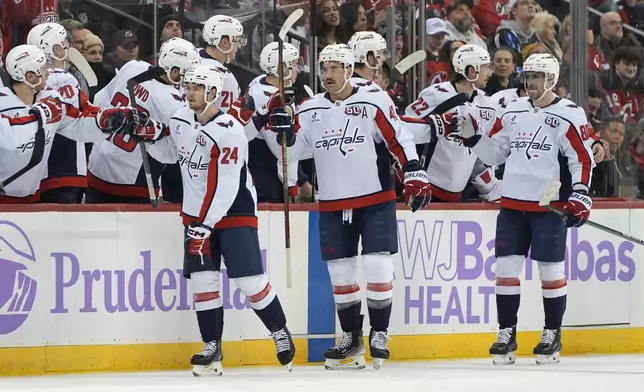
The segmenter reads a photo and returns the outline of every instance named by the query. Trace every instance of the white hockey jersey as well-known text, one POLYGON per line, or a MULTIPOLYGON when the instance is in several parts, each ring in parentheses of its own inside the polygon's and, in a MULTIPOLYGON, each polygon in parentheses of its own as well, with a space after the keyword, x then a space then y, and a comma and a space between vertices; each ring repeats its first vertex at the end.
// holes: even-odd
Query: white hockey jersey
POLYGON ((319 190, 319 211, 336 211, 363 207, 395 199, 394 183, 391 165, 392 155, 401 167, 418 158, 411 133, 406 130, 396 112, 395 105, 387 93, 373 88, 360 88, 354 87, 352 95, 343 101, 332 102, 328 94, 318 94, 301 105, 295 117, 296 143, 288 150, 289 156, 298 159, 312 153, 317 171, 319 190))
POLYGON ((185 225, 195 221, 215 229, 246 226, 258 228, 257 212, 257 196, 253 181, 247 167, 248 157, 248 142, 242 125, 230 115, 221 112, 204 126, 196 121, 194 112, 188 108, 182 108, 170 118, 169 126, 171 130, 170 136, 175 144, 182 176, 183 190, 182 217, 185 225))
MULTIPOLYGON (((427 167, 428 180, 432 186, 432 196, 447 202, 461 202, 462 194, 471 177, 480 174, 474 172, 477 156, 468 148, 463 146, 462 141, 453 135, 431 141, 429 136, 430 128, 413 126, 409 129, 414 135, 414 141, 419 144, 429 142, 428 154, 426 158, 429 164, 425 163, 427 167)), ((427 87, 421 91, 417 100, 406 108, 405 117, 425 118, 441 103, 458 94, 452 82, 444 82, 427 87)), ((481 90, 477 89, 470 100, 480 109, 479 118, 490 123, 488 128, 483 129, 490 129, 496 118, 496 109, 488 96, 481 90)))
POLYGON ((509 103, 521 97, 519 93, 520 88, 512 88, 510 89, 505 89, 501 90, 494 94, 490 97, 492 101, 497 109, 497 116, 500 116, 505 109, 509 103))
POLYGON ((557 97, 551 105, 543 108, 535 108, 527 97, 522 97, 508 104, 504 113, 496 121, 488 136, 483 132, 480 140, 472 149, 486 164, 497 165, 506 162, 502 190, 501 207, 523 211, 546 211, 538 205, 538 201, 554 180, 561 181, 562 187, 558 196, 558 201, 565 202, 572 191, 572 185, 579 183, 590 186, 592 171, 594 164, 588 141, 590 137, 586 116, 584 110, 571 101, 557 97))
POLYGON ((355 87, 370 87, 375 88, 382 91, 381 87, 372 81, 369 80, 362 77, 356 73, 354 73, 351 78, 350 81, 351 85, 355 87))
POLYGON ((221 111, 226 112, 230 109, 232 105, 238 98, 241 92, 239 85, 234 75, 222 64, 207 53, 204 48, 199 51, 201 64, 209 65, 218 68, 222 74, 224 83, 220 96, 215 103, 216 105, 221 111))
MULTIPOLYGON (((42 192, 61 187, 87 187, 87 160, 85 148, 85 144, 77 142, 59 133, 54 136, 53 144, 46 167, 45 179, 41 183, 40 191, 42 192)), ((68 114, 61 127, 65 127, 76 118, 81 117, 83 112, 90 111, 97 112, 98 108, 90 104, 87 95, 82 91, 78 82, 69 72, 63 69, 48 69, 49 75, 47 81, 47 86, 58 92, 62 99, 69 107, 68 114)))
MULTIPOLYGON (((88 178, 88 185, 104 193, 118 196, 147 198, 149 196, 144 173, 140 147, 136 140, 125 134, 112 134, 95 144, 89 157, 88 178)), ((151 80, 135 86, 135 96, 138 109, 148 113, 151 118, 167 125, 171 115, 185 105, 185 95, 176 87, 159 80, 151 80)), ((138 61, 130 61, 123 67, 112 81, 96 95, 95 103, 103 107, 131 106, 126 84, 128 80, 150 68, 149 64, 138 61)), ((158 191, 158 181, 164 167, 164 163, 175 163, 174 157, 169 152, 168 139, 162 139, 153 144, 146 145, 149 155, 150 166, 155 190, 158 191)))
MULTIPOLYGON (((283 182, 282 157, 282 146, 278 144, 274 134, 266 123, 259 131, 255 123, 252 121, 246 125, 246 132, 249 142, 254 138, 260 139, 265 141, 272 154, 277 158, 277 171, 279 179, 283 182)), ((279 89, 273 86, 266 81, 266 75, 260 75, 251 81, 248 88, 248 93, 253 99, 258 114, 263 115, 268 115, 266 106, 270 97, 279 89)), ((287 156, 288 162, 288 184, 289 188, 297 186, 298 172, 298 167, 299 161, 287 156)))
MULTIPOLYGON (((95 112, 88 111, 80 115, 75 107, 62 103, 61 108, 61 114, 56 121, 49 122, 43 126, 45 133, 45 148, 41 162, 4 188, 6 195, 0 198, 0 203, 23 203, 38 202, 41 180, 45 177, 53 141, 57 131, 69 139, 81 142, 95 142, 101 133, 96 122, 95 112)), ((23 103, 11 88, 0 88, 0 114, 13 118, 19 123, 24 122, 23 126, 17 125, 15 129, 26 134, 19 137, 13 138, 2 137, 3 141, 0 151, 0 181, 4 181, 25 167, 30 160, 35 146, 35 137, 38 127, 34 117, 28 115, 30 106, 23 103)), ((63 100, 57 92, 49 88, 36 93, 35 102, 48 98, 63 100)), ((7 132, 4 128, 1 132, 7 132)))

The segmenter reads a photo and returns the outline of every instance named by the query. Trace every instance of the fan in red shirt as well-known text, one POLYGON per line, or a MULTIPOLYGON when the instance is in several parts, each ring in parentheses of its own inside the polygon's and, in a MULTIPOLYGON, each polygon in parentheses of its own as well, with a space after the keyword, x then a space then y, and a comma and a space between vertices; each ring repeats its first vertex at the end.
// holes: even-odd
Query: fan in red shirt
POLYGON ((33 26, 42 23, 56 23, 59 21, 57 8, 58 0, 12 0, 8 1, 2 1, 2 26, 4 33, 4 48, 12 48, 25 42, 28 33, 33 26))
POLYGON ((507 19, 510 14, 509 0, 487 0, 483 1, 479 1, 473 8, 471 12, 482 32, 484 36, 493 38, 499 25, 503 19, 507 19))
POLYGON ((426 44, 427 60, 426 64, 427 80, 427 86, 421 86, 421 89, 431 85, 447 81, 449 80, 450 70, 450 64, 444 61, 441 55, 442 49, 445 43, 445 38, 448 33, 447 27, 444 21, 439 18, 431 18, 426 20, 426 44))

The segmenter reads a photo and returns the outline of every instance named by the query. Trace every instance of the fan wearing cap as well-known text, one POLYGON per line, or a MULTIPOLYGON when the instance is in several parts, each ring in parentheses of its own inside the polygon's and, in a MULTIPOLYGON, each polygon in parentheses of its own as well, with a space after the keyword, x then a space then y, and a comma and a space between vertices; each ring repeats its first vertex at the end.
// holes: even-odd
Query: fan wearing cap
POLYGON ((431 18, 426 20, 426 44, 427 60, 426 64, 427 80, 428 86, 435 84, 444 82, 449 80, 450 68, 450 64, 443 59, 441 54, 445 43, 446 37, 449 33, 445 21, 439 18, 431 18))
MULTIPOLYGON (((428 154, 425 156, 429 181, 432 186, 433 201, 450 202, 459 202, 463 200, 463 192, 471 181, 482 200, 492 202, 498 199, 499 184, 492 173, 480 163, 475 156, 456 138, 451 137, 431 139, 432 129, 427 124, 423 126, 408 121, 408 127, 414 135, 415 144, 429 143, 428 154)), ((496 107, 488 96, 482 91, 490 75, 490 57, 486 49, 474 45, 466 44, 457 49, 452 60, 453 70, 450 81, 433 85, 422 90, 417 100, 407 107, 405 112, 406 118, 427 119, 434 129, 450 131, 452 117, 454 110, 439 116, 428 116, 437 106, 460 93, 464 93, 470 96, 470 102, 481 110, 481 116, 492 122, 496 117, 496 107)))
POLYGON ((354 72, 351 78, 351 85, 359 87, 363 87, 367 86, 379 89, 381 88, 376 84, 372 83, 376 75, 381 69, 383 64, 389 56, 389 52, 386 47, 387 45, 385 39, 377 33, 369 31, 355 32, 347 44, 353 50, 354 58, 354 72))
POLYGON ((109 74, 107 82, 109 82, 116 74, 117 70, 121 69, 127 62, 138 59, 139 51, 139 40, 136 34, 130 30, 120 30, 113 34, 111 41, 111 51, 105 54, 104 59, 106 71, 109 74))
POLYGON ((448 19, 446 22, 448 33, 447 41, 459 40, 487 49, 487 45, 483 39, 476 32, 474 28, 474 20, 471 11, 473 7, 473 0, 445 0, 445 5, 448 15, 448 19))
MULTIPOLYGON (((504 46, 511 48, 517 52, 517 58, 520 59, 522 51, 526 45, 532 44, 540 42, 540 39, 536 32, 531 28, 531 24, 536 14, 536 0, 509 0, 508 6, 510 7, 509 19, 501 21, 494 38, 494 44, 496 48, 504 46)), ((521 65, 520 63, 516 71, 521 72, 521 65)))

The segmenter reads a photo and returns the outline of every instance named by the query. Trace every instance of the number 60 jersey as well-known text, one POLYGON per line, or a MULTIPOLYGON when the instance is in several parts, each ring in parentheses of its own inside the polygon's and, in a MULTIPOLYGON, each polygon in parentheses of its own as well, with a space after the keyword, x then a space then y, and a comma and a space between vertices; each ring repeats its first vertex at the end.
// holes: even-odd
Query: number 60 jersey
POLYGON ((243 126, 231 115, 220 112, 204 125, 200 124, 196 119, 195 112, 186 107, 173 114, 169 121, 170 137, 180 166, 183 188, 182 216, 185 226, 195 221, 215 229, 235 227, 257 227, 257 195, 248 167, 248 143, 243 126))
MULTIPOLYGON (((140 148, 135 140, 124 134, 112 134, 100 142, 95 143, 89 158, 88 173, 88 186, 107 194, 116 196, 148 198, 149 194, 146 185, 140 148)), ((160 80, 150 80, 136 86, 134 90, 138 109, 148 114, 149 117, 166 125, 172 114, 185 105, 184 94, 173 85, 167 84, 160 80)), ((132 106, 126 86, 129 79, 151 68, 149 63, 134 60, 125 64, 112 81, 95 95, 94 104, 100 107, 109 107, 132 106)), ((173 163, 167 156, 167 141, 163 139, 147 146, 154 186, 158 191, 158 181, 164 167, 163 163, 173 163)))

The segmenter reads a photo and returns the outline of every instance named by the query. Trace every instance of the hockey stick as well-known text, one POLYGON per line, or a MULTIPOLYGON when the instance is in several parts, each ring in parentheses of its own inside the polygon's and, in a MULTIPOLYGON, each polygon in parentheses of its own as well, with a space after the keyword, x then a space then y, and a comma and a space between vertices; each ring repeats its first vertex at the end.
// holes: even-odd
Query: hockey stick
MULTIPOLYGON (((562 211, 551 206, 550 203, 554 198, 561 186, 560 181, 554 181, 543 195, 539 202, 539 206, 543 207, 563 217, 564 221, 567 218, 566 214, 562 211)), ((586 224, 590 226, 605 232, 635 243, 640 245, 644 245, 644 241, 635 237, 633 237, 611 228, 587 219, 586 224)))
MULTIPOLYGON (((445 113, 453 109, 458 106, 462 105, 469 100, 469 96, 465 93, 460 93, 444 101, 438 105, 432 110, 428 116, 435 115, 440 115, 445 113)), ((430 145, 432 141, 437 140, 437 135, 436 131, 430 123, 431 131, 431 137, 429 142, 424 146, 422 154, 420 158, 420 162, 421 166, 425 169, 425 164, 429 150, 430 145)))
POLYGON ((76 48, 73 47, 68 49, 68 59, 80 72, 84 76, 87 81, 89 87, 96 87, 98 84, 97 76, 87 61, 83 56, 76 48))
POLYGON ((389 89, 393 88, 393 86, 398 79, 412 67, 417 64, 423 61, 426 57, 426 52, 423 50, 419 50, 407 56, 395 65, 392 71, 391 69, 390 78, 389 89))
POLYGON ((309 97, 313 97, 315 95, 313 91, 308 85, 304 85, 303 87, 305 91, 309 97))
MULTIPOLYGON (((128 80, 127 87, 131 106, 137 109, 136 97, 134 91, 135 86, 140 83, 157 78, 163 74, 163 70, 159 67, 151 67, 150 69, 128 80)), ((148 188, 150 202, 153 208, 158 208, 158 202, 154 188, 154 187, 147 150, 144 140, 139 143, 143 165, 147 188, 148 188)))
POLYGON ((9 177, 5 180, 0 182, 0 196, 4 196, 5 192, 4 188, 33 168, 40 164, 43 158, 46 142, 45 131, 42 123, 42 119, 37 115, 38 127, 35 136, 32 155, 27 165, 14 174, 9 177))
MULTIPOLYGON (((288 188, 288 171, 287 148, 287 138, 282 136, 282 163, 283 185, 284 211, 285 244, 286 260, 286 271, 287 289, 292 288, 292 264, 291 255, 290 232, 290 212, 288 188)), ((303 15, 303 9, 296 9, 291 13, 282 26, 278 35, 278 83, 281 104, 285 105, 284 89, 283 44, 287 34, 291 28, 303 15)))

